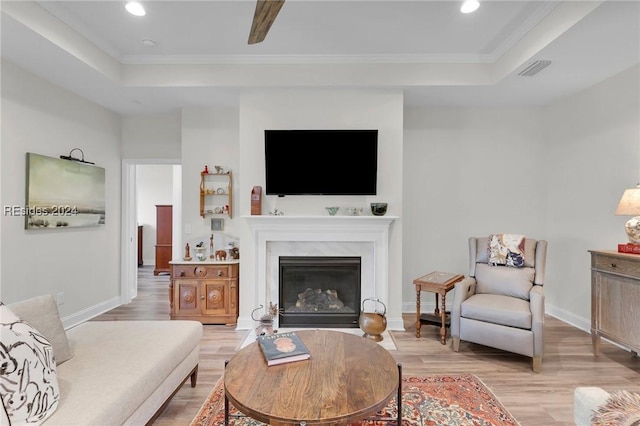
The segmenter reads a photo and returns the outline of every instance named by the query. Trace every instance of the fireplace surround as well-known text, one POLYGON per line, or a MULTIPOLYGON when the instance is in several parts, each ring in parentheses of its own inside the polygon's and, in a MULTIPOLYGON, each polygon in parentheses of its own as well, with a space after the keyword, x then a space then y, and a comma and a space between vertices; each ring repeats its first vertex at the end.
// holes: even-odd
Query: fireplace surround
MULTIPOLYGON (((260 305, 269 306, 270 302, 276 303, 279 299, 279 285, 278 274, 280 256, 356 256, 361 258, 361 271, 360 298, 378 298, 389 307, 389 234, 391 225, 398 217, 390 216, 286 216, 242 216, 248 225, 249 237, 243 245, 244 252, 251 252, 244 257, 251 264, 247 266, 250 276, 241 274, 240 297, 241 309, 237 329, 253 329, 256 325, 250 316, 250 311, 260 305)), ((404 329, 401 314, 401 307, 397 307, 397 318, 388 318, 389 324, 388 329, 404 329)), ((279 317, 273 325, 280 328, 279 317)))

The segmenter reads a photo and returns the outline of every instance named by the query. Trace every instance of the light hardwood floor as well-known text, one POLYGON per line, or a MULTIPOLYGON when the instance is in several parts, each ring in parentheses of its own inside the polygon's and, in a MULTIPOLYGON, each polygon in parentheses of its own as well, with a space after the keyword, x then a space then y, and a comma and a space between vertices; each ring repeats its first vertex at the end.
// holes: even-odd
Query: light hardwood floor
MULTIPOLYGON (((597 358, 592 355, 590 335, 551 316, 545 318, 545 354, 542 365, 542 373, 532 373, 528 358, 478 345, 462 342, 459 353, 452 352, 450 337, 446 346, 440 344, 438 327, 423 325, 420 340, 415 337, 414 314, 404 314, 406 331, 391 331, 398 349, 392 352, 395 359, 402 363, 404 375, 424 375, 473 373, 483 381, 523 426, 573 425, 573 391, 576 386, 599 386, 610 391, 620 389, 640 391, 640 358, 604 341, 601 355, 597 358)), ((191 388, 187 382, 175 396, 154 425, 188 425, 195 416, 211 389, 222 374, 225 360, 231 358, 248 333, 221 325, 205 325, 197 387, 191 388)), ((94 320, 169 320, 169 275, 153 276, 153 267, 140 267, 138 297, 130 304, 117 308, 98 317, 94 320)))

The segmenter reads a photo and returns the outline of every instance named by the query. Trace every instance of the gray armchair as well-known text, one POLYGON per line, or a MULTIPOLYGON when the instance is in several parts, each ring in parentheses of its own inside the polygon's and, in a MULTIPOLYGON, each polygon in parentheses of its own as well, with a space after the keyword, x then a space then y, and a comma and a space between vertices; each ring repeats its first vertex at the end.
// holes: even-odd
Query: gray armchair
POLYGON ((469 242, 469 276, 456 284, 453 304, 451 310, 451 331, 454 351, 458 352, 461 340, 488 346, 531 357, 533 371, 540 372, 543 353, 544 297, 543 287, 545 272, 547 241, 525 238, 524 267, 490 266, 487 251, 488 237, 480 238, 470 237, 469 242))

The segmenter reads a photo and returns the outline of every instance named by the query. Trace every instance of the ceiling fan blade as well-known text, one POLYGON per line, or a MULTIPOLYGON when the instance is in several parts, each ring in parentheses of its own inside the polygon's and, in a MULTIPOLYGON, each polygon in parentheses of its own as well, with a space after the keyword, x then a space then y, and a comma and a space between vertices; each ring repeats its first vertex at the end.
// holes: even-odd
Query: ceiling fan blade
POLYGON ((275 20, 285 0, 257 0, 256 7, 250 33, 248 41, 248 44, 254 44, 262 42, 265 38, 271 26, 275 20))

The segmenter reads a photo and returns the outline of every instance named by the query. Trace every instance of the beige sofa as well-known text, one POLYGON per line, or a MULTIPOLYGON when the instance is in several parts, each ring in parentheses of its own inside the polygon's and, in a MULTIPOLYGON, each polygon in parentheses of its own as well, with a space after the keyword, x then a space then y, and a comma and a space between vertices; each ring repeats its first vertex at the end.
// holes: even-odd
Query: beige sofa
POLYGON ((66 331, 62 329, 54 299, 50 296, 42 296, 7 306, 11 311, 46 337, 52 344, 57 363, 57 377, 60 393, 60 401, 57 408, 44 424, 48 426, 53 425, 145 425, 153 419, 190 376, 191 386, 195 386, 199 359, 199 346, 202 336, 202 324, 194 321, 92 321, 81 324, 66 331), (64 341, 68 341, 68 353, 64 341))

